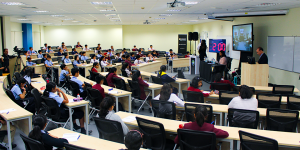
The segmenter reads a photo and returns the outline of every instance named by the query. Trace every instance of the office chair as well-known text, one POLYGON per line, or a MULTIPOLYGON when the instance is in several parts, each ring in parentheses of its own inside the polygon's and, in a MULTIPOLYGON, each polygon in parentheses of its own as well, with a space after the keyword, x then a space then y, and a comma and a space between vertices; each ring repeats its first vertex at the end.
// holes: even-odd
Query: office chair
POLYGON ((99 90, 88 87, 87 89, 86 87, 87 94, 88 100, 89 98, 90 103, 89 103, 91 111, 89 115, 90 116, 91 116, 96 112, 100 111, 100 103, 102 102, 103 98, 99 90))
POLYGON ((222 91, 220 90, 225 91, 230 91, 231 89, 231 88, 230 84, 224 83, 211 83, 211 88, 209 89, 214 90, 215 90, 222 91))
POLYGON ((26 135, 20 134, 21 137, 25 145, 25 148, 28 150, 46 150, 44 146, 41 142, 28 137, 26 135))
POLYGON ((99 133, 99 138, 107 140, 112 141, 119 143, 124 143, 124 135, 122 126, 120 122, 112 120, 110 120, 103 118, 97 117, 93 117, 94 120, 98 131, 99 133))
MULTIPOLYGON (((196 107, 200 105, 206 108, 208 113, 208 116, 206 120, 206 123, 210 123, 212 122, 213 112, 213 107, 210 105, 195 104, 185 103, 185 107, 186 121, 189 122, 193 121, 195 120, 194 113, 196 107)), ((215 118, 215 124, 216 122, 216 116, 215 118)))
POLYGON ((287 109, 296 110, 300 110, 300 96, 287 96, 287 109))
POLYGON ((273 108, 268 108, 267 111, 266 121, 267 123, 267 130, 279 131, 290 132, 296 132, 297 125, 299 117, 299 111, 297 110, 289 110, 273 108))
POLYGON ((154 117, 163 118, 167 119, 176 120, 176 108, 174 103, 172 102, 163 101, 157 100, 151 100, 152 108, 152 109, 154 113, 154 117))
POLYGON ((272 93, 274 94, 289 95, 294 95, 294 90, 295 86, 291 85, 273 85, 273 88, 272 93))
POLYGON ((94 149, 90 149, 78 146, 67 143, 64 143, 64 146, 66 150, 92 150, 94 149))
POLYGON ((141 92, 139 87, 139 83, 136 81, 128 80, 128 83, 132 93, 132 96, 133 100, 142 101, 144 102, 142 103, 137 112, 138 114, 139 112, 142 108, 145 105, 143 104, 147 104, 149 106, 150 110, 151 113, 151 107, 148 103, 147 101, 149 96, 150 96, 151 92, 151 91, 148 90, 149 93, 144 100, 141 99, 141 92))
POLYGON ((275 140, 270 138, 264 137, 257 135, 253 134, 243 131, 240 130, 239 133, 240 140, 242 149, 245 150, 278 150, 278 142, 275 140))
POLYGON ((190 102, 204 103, 204 98, 202 93, 201 92, 197 92, 193 91, 182 90, 184 101, 189 102, 190 102))
POLYGON ((260 93, 256 95, 256 97, 258 101, 258 107, 261 108, 280 108, 282 96, 281 95, 267 94, 260 93))
POLYGON ((228 111, 228 118, 229 126, 234 127, 249 128, 253 129, 257 129, 258 124, 259 120, 259 113, 260 112, 251 110, 237 109, 229 108, 228 111))
POLYGON ((224 105, 228 105, 233 98, 239 96, 239 92, 225 91, 219 91, 219 103, 224 105))

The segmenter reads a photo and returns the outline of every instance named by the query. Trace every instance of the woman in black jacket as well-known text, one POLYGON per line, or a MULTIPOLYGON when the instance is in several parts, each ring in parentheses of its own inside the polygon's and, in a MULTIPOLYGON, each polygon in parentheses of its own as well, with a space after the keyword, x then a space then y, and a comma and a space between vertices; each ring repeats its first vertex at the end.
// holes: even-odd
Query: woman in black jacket
POLYGON ((207 49, 206 40, 202 40, 201 45, 199 49, 200 61, 204 61, 204 57, 207 57, 206 51, 207 49))

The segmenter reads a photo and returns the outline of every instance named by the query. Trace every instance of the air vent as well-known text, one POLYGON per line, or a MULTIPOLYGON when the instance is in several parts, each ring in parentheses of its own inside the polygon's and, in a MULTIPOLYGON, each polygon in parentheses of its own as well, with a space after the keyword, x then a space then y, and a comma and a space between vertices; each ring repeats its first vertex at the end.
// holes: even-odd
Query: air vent
POLYGON ((26 10, 39 9, 36 7, 20 7, 21 9, 26 10))

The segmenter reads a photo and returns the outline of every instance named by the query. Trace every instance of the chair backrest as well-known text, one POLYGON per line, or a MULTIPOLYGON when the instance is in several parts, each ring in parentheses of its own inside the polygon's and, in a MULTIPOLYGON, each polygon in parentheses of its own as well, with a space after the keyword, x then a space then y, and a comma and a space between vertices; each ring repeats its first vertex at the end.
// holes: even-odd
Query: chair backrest
POLYGON ((265 137, 264 137, 257 135, 253 134, 243 131, 240 130, 239 133, 240 140, 242 149, 245 150, 278 150, 278 142, 276 140, 265 137))
POLYGON ((231 69, 232 59, 233 58, 227 57, 226 56, 227 63, 227 67, 229 71, 231 69))
POLYGON ((88 70, 90 74, 90 80, 95 81, 95 77, 100 74, 96 72, 92 72, 91 70, 88 70))
MULTIPOLYGON (((0 132, 0 143, 3 142, 4 139, 7 135, 7 130, 3 130, 1 131, 0 132)), ((0 124, 1 126, 1 122, 0 124)))
POLYGON ((258 107, 261 108, 280 108, 282 96, 281 95, 267 94, 260 93, 256 95, 256 97, 258 101, 258 107))
POLYGON ((184 101, 189 102, 193 102, 204 103, 204 98, 202 93, 201 92, 197 92, 193 91, 182 90, 183 95, 184 99, 184 101))
POLYGON ((163 124, 149 120, 144 119, 142 118, 136 117, 137 122, 139 127, 140 133, 141 131, 144 135, 143 138, 144 142, 143 143, 143 147, 146 148, 156 150, 165 150, 166 140, 165 130, 163 124))
POLYGON ((99 90, 88 87, 87 89, 86 87, 87 93, 88 98, 91 102, 92 107, 100 107, 100 103, 102 102, 103 98, 99 90))
POLYGON ((66 150, 92 150, 94 149, 90 149, 78 146, 67 143, 64 143, 64 146, 66 150))
POLYGON ((180 78, 185 79, 185 77, 182 70, 180 69, 176 70, 178 71, 178 76, 176 77, 180 78))
POLYGON ((155 76, 151 76, 152 82, 156 84, 161 84, 162 86, 162 82, 161 78, 155 76))
POLYGON ((136 81, 128 80, 128 83, 132 93, 132 97, 138 99, 140 99, 141 93, 138 82, 136 81))
POLYGON ((233 98, 239 96, 239 92, 227 91, 219 91, 219 98, 220 104, 227 105, 228 105, 233 98))
POLYGON ((88 65, 91 61, 91 59, 87 59, 86 62, 88 65))
POLYGON ((61 117, 60 107, 59 107, 57 102, 53 99, 48 97, 42 96, 42 98, 45 102, 47 106, 47 117, 52 119, 54 121, 60 122, 59 121, 61 117))
POLYGON ((120 143, 124 143, 124 136, 122 126, 120 122, 106 119, 97 117, 93 117, 94 120, 99 133, 99 138, 120 143))
POLYGON ((58 61, 58 58, 52 58, 52 62, 58 61))
POLYGON ((36 64, 41 64, 42 63, 42 59, 37 59, 36 62, 36 64))
POLYGON ((124 80, 120 78, 113 77, 113 82, 115 85, 117 89, 119 89, 127 91, 126 85, 124 80))
POLYGON ((95 54, 90 54, 91 59, 94 55, 95 57, 95 54))
POLYGON ((180 147, 181 150, 215 150, 216 141, 216 137, 215 133, 211 132, 198 131, 192 130, 182 129, 178 129, 177 131, 178 135, 178 139, 180 147), (199 140, 200 139, 202 140, 199 140))
POLYGON ((207 123, 211 123, 212 121, 213 111, 213 107, 210 105, 195 104, 185 103, 185 111, 187 122, 194 121, 195 119, 194 114, 196 113, 194 112, 196 107, 200 105, 206 108, 207 110, 208 116, 206 120, 207 123))
POLYGON ((31 138, 28 137, 22 134, 20 134, 21 137, 25 145, 26 149, 27 150, 45 150, 45 149, 44 145, 40 142, 31 138))
POLYGON ((125 70, 123 69, 121 69, 122 75, 122 76, 127 77, 128 77, 128 76, 125 70))
POLYGON ((267 129, 270 130, 280 131, 291 132, 295 132, 296 130, 297 125, 299 117, 299 111, 295 110, 286 110, 282 109, 270 108, 271 109, 267 109, 267 117, 266 115, 267 129))
MULTIPOLYGON (((73 59, 73 57, 74 56, 69 56, 69 59, 73 59)), ((69 54, 71 55, 73 53, 69 54)))
POLYGON ((18 79, 20 79, 22 77, 20 73, 19 72, 15 72, 13 77, 13 81, 16 83, 18 79))
POLYGON ((11 90, 6 89, 5 91, 7 95, 8 95, 11 100, 16 101, 16 100, 12 92, 11 91, 11 90))
POLYGON ((294 94, 294 90, 295 86, 293 85, 275 85, 274 83, 272 93, 275 94, 288 95, 292 95, 294 94))
POLYGON ((80 94, 79 86, 80 85, 75 82, 71 80, 69 80, 70 85, 72 93, 72 96, 77 97, 77 94, 80 94))
POLYGON ((154 111, 154 116, 156 117, 168 119, 176 120, 176 108, 174 103, 172 102, 163 101, 157 100, 151 100, 152 107, 153 113, 154 111))
POLYGON ((211 83, 211 90, 217 90, 222 91, 220 90, 225 91, 230 91, 231 89, 231 85, 226 83, 211 83))
POLYGON ((233 127, 237 127, 248 128, 257 129, 258 124, 259 120, 259 112, 257 111, 249 110, 237 109, 229 108, 228 111, 228 116, 229 126, 233 127))
POLYGON ((35 88, 31 90, 31 93, 34 97, 35 103, 35 107, 37 114, 40 109, 41 109, 43 100, 39 91, 35 88))
POLYGON ((287 108, 293 110, 300 110, 300 96, 287 96, 287 108))
MULTIPOLYGON (((233 91, 239 92, 239 87, 241 86, 235 86, 233 89, 233 91)), ((254 87, 249 87, 253 94, 257 93, 256 92, 254 87)))

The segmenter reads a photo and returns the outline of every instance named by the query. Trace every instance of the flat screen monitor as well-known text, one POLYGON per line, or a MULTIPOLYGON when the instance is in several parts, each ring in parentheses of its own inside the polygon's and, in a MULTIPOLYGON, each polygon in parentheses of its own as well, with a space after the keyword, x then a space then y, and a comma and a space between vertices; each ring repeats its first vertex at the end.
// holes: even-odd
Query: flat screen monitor
POLYGON ((248 57, 248 63, 251 64, 255 64, 255 57, 248 56, 247 59, 248 57))
POLYGON ((226 51, 226 39, 209 39, 209 52, 219 53, 221 51, 226 51))
POLYGON ((240 51, 248 52, 252 52, 253 50, 253 23, 251 23, 249 24, 233 25, 232 30, 232 37, 233 45, 232 43, 233 49, 233 50, 240 51))

